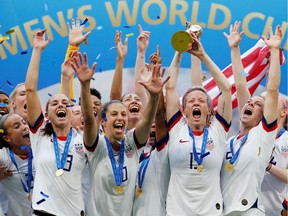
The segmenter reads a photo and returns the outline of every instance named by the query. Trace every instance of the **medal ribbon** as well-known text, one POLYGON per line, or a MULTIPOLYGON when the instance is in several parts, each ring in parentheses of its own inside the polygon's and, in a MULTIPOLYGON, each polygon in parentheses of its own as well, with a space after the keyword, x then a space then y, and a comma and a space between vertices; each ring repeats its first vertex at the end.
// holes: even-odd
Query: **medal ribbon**
POLYGON ((31 148, 27 146, 28 152, 28 171, 27 188, 26 186, 22 179, 14 156, 14 153, 11 149, 10 152, 10 157, 12 162, 15 166, 18 172, 21 182, 23 188, 26 193, 30 193, 31 189, 32 180, 33 176, 32 169, 32 163, 33 155, 32 150, 31 148))
POLYGON ((278 138, 286 131, 284 130, 286 129, 282 128, 277 135, 276 138, 278 138))
POLYGON ((196 149, 195 138, 193 133, 190 127, 188 125, 189 134, 193 141, 192 144, 193 153, 195 160, 199 166, 200 165, 201 165, 203 161, 203 159, 205 156, 205 151, 207 143, 208 135, 208 128, 206 127, 204 127, 204 132, 202 142, 200 158, 199 159, 197 151, 196 149))
POLYGON ((116 164, 116 160, 115 160, 112 148, 112 145, 106 136, 105 134, 104 138, 105 138, 108 151, 108 153, 110 160, 112 168, 115 181, 116 185, 119 186, 120 186, 122 182, 122 178, 123 174, 122 172, 124 164, 124 138, 122 141, 120 145, 119 163, 118 168, 117 168, 116 164))
POLYGON ((57 169, 63 169, 65 165, 67 157, 70 144, 72 136, 72 130, 71 128, 65 144, 64 149, 61 160, 60 162, 60 158, 58 144, 57 137, 55 133, 53 133, 53 137, 54 149, 56 160, 57 169))
POLYGON ((143 183, 145 176, 146 172, 150 159, 150 155, 146 157, 142 162, 138 171, 138 185, 141 190, 143 183))
POLYGON ((232 140, 231 138, 230 144, 230 148, 232 156, 230 160, 228 161, 232 164, 234 164, 238 157, 241 149, 246 141, 248 137, 248 133, 242 138, 240 146, 235 154, 234 153, 234 149, 233 145, 235 138, 240 134, 237 134, 232 140))

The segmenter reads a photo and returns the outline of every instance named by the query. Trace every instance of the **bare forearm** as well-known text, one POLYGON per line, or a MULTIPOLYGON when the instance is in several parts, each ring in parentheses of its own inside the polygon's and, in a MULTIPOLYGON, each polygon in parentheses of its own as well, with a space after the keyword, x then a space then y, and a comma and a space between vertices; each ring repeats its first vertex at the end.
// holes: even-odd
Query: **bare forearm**
POLYGON ((182 53, 176 52, 175 53, 175 54, 169 68, 169 72, 170 78, 166 84, 166 88, 167 90, 172 89, 176 89, 177 85, 177 81, 179 73, 181 60, 182 58, 182 53))
POLYGON ((201 62, 199 58, 193 55, 191 55, 191 72, 192 86, 202 86, 202 71, 201 62))
POLYGON ((269 173, 278 179, 286 184, 288 184, 288 169, 283 168, 273 165, 272 165, 269 171, 269 173))
POLYGON ((122 75, 123 77, 123 72, 124 58, 121 58, 117 57, 116 64, 116 66, 113 78, 112 83, 110 94, 110 99, 113 100, 120 100, 122 95, 122 90, 123 80, 122 75))

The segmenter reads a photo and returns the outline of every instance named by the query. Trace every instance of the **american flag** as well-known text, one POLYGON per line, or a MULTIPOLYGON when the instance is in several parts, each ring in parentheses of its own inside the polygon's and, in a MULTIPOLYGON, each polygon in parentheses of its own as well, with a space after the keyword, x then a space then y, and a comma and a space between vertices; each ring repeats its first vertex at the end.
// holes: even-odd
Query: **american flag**
MULTIPOLYGON (((261 38, 253 47, 241 55, 242 62, 245 72, 244 76, 246 76, 247 84, 250 94, 253 95, 260 83, 268 72, 269 68, 269 61, 270 53, 269 48, 261 38)), ((205 88, 212 99, 214 109, 216 109, 218 103, 218 99, 220 92, 213 78, 210 78, 203 83, 204 88, 205 88)), ((232 106, 233 108, 237 107, 237 103, 235 83, 232 70, 232 66, 231 64, 225 68, 222 72, 228 79, 233 88, 231 88, 232 106)), ((285 59, 284 55, 282 51, 279 52, 280 58, 280 63, 281 65, 285 63, 285 59)))

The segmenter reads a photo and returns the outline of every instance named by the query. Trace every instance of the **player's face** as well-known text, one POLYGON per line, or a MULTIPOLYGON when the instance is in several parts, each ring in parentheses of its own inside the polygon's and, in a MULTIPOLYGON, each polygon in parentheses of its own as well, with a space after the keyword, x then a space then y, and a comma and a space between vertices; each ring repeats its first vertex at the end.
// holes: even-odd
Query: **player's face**
POLYGON ((71 118, 71 126, 77 130, 77 131, 79 130, 83 130, 83 123, 82 125, 83 120, 81 110, 81 106, 77 105, 76 105, 71 108, 72 113, 71 118))
POLYGON ((135 94, 126 94, 122 99, 122 101, 127 109, 127 112, 129 121, 139 121, 141 117, 142 113, 142 107, 143 105, 139 97, 135 94))
POLYGON ((101 102, 98 97, 97 97, 93 95, 91 95, 92 105, 93 110, 95 118, 96 117, 98 116, 98 112, 99 114, 102 106, 101 103, 101 102))
POLYGON ((123 139, 127 125, 128 120, 126 107, 123 104, 119 103, 114 103, 110 105, 109 106, 106 113, 106 121, 104 122, 105 132, 106 135, 110 140, 112 142, 115 140, 121 141, 123 139))
POLYGON ((65 127, 70 127, 71 116, 71 112, 70 108, 67 108, 67 105, 69 105, 69 99, 63 94, 57 94, 53 96, 52 96, 49 101, 48 108, 46 116, 51 122, 54 126, 62 128, 65 127))
POLYGON ((5 94, 0 94, 0 116, 3 115, 8 114, 10 112, 10 108, 9 99, 5 94))
POLYGON ((254 96, 248 100, 244 106, 241 111, 241 122, 244 126, 249 127, 254 127, 258 125, 261 120, 263 116, 264 100, 262 97, 258 96, 254 96))
POLYGON ((12 148, 19 148, 24 145, 30 145, 29 128, 26 122, 20 115, 16 114, 11 114, 13 115, 9 116, 5 122, 6 135, 4 136, 4 140, 9 143, 12 148))
POLYGON ((192 128, 194 130, 202 129, 202 127, 206 125, 207 117, 209 113, 209 111, 207 101, 207 96, 203 92, 198 90, 194 90, 187 95, 186 100, 186 105, 184 110, 184 114, 187 116, 189 124, 192 128))
POLYGON ((26 89, 25 85, 21 85, 17 87, 16 93, 14 98, 12 102, 12 107, 15 113, 21 116, 25 119, 27 119, 27 114, 26 97, 26 89))

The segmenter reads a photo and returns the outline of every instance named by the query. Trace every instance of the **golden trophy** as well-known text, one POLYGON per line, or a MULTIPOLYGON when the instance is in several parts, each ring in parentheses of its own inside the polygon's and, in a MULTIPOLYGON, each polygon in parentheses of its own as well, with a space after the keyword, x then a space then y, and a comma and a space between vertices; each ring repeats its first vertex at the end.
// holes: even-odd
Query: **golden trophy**
POLYGON ((192 31, 196 36, 198 38, 202 35, 203 31, 200 25, 193 25, 189 22, 186 21, 186 30, 176 31, 178 32, 174 33, 171 39, 171 42, 172 46, 176 51, 181 52, 185 52, 191 49, 192 49, 193 39, 190 34, 190 31, 192 31))

